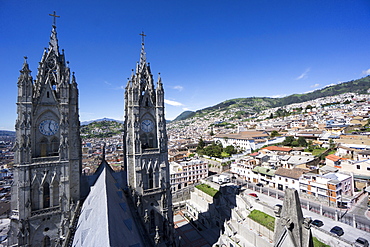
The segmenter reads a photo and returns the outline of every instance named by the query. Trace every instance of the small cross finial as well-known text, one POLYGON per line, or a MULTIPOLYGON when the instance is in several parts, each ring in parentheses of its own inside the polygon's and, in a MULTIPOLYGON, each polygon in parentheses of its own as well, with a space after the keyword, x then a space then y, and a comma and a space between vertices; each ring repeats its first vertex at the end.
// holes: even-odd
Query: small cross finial
POLYGON ((53 26, 56 26, 56 20, 57 16, 58 18, 61 16, 56 15, 56 11, 54 11, 53 14, 50 14, 48 15, 53 17, 53 26))
POLYGON ((143 31, 141 32, 143 33, 138 34, 142 36, 142 44, 144 44, 144 39, 146 35, 145 35, 143 31))

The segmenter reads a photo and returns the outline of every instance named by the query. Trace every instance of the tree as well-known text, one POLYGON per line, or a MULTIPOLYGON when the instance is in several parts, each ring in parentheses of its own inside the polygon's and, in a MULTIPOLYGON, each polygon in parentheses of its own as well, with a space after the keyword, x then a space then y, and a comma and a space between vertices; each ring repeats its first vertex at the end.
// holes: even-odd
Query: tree
POLYGON ((198 142, 197 150, 199 147, 199 149, 203 149, 205 147, 205 143, 201 137, 198 142))
POLYGON ((230 145, 223 149, 224 153, 225 151, 228 155, 232 156, 230 155, 235 154, 237 153, 237 151, 234 146, 230 145))
POLYGON ((296 139, 292 136, 286 136, 286 137, 282 144, 284 145, 291 146, 292 142, 296 139))
POLYGON ((290 145, 294 147, 298 147, 299 145, 298 141, 297 140, 293 140, 295 141, 292 141, 290 145))
POLYGON ((271 132, 270 137, 272 137, 272 138, 277 136, 281 136, 280 135, 278 132, 278 131, 275 130, 271 132))
POLYGON ((298 146, 305 147, 308 145, 307 142, 304 137, 299 137, 297 141, 298 142, 298 146))
POLYGON ((204 148, 204 154, 208 156, 215 157, 221 157, 222 149, 223 151, 222 144, 218 144, 212 143, 213 144, 209 145, 208 146, 204 148))
POLYGON ((312 109, 314 107, 310 105, 308 105, 307 104, 306 109, 312 109))
POLYGON ((205 153, 204 152, 205 143, 201 137, 198 142, 198 145, 196 149, 196 152, 201 155, 205 153))

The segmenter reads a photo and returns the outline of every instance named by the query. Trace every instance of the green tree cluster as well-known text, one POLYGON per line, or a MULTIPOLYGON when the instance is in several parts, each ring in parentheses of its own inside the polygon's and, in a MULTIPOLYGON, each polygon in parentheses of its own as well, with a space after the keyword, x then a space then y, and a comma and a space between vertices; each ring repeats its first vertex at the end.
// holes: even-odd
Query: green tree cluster
POLYGON ((273 137, 271 138, 276 137, 281 135, 279 134, 278 131, 275 130, 271 132, 270 137, 273 137))
POLYGON ((205 146, 205 144, 201 137, 198 142, 198 145, 196 151, 199 155, 205 155, 219 158, 227 156, 227 157, 237 153, 237 151, 234 146, 230 145, 224 148, 223 147, 221 143, 217 143, 213 142, 212 144, 205 146))
POLYGON ((297 138, 297 139, 292 136, 287 136, 283 142, 282 141, 282 145, 296 147, 307 147, 308 144, 304 137, 301 137, 297 138))

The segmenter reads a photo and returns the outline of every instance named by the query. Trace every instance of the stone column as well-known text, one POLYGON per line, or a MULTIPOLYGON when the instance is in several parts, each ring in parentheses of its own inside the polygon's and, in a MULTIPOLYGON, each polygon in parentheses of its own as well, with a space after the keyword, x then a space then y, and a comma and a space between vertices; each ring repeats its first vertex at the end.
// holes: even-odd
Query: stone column
POLYGON ((356 221, 355 214, 353 214, 353 227, 356 228, 356 221))

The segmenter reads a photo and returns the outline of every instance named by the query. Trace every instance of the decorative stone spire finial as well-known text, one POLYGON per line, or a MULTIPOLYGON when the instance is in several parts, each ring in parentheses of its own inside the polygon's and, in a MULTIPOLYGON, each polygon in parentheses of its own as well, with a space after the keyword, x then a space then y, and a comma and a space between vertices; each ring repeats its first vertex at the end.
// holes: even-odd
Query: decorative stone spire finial
MULTIPOLYGON (((141 34, 138 34, 142 36, 142 42, 141 46, 142 45, 140 57, 139 67, 140 71, 140 73, 146 63, 146 59, 145 46, 144 40, 146 35, 145 35, 143 31, 141 34)), ((138 70, 137 72, 139 72, 138 70)))
POLYGON ((156 226, 156 231, 155 229, 156 232, 154 240, 155 240, 155 244, 157 245, 159 243, 160 239, 159 230, 158 226, 156 226))
POLYGON ((59 50, 57 37, 56 28, 56 18, 61 16, 57 16, 55 10, 54 13, 49 15, 54 17, 52 28, 52 32, 50 37, 49 46, 49 51, 54 50, 55 53, 59 55, 59 50))
POLYGON ((61 16, 56 15, 56 11, 54 11, 53 14, 50 14, 48 15, 53 17, 53 27, 56 27, 56 20, 57 16, 58 18, 61 16))

